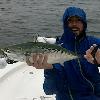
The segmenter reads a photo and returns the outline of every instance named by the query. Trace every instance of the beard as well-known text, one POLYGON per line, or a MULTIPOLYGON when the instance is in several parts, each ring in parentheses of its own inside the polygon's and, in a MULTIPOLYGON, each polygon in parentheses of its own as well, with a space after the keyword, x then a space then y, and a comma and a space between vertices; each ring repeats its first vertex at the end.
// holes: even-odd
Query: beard
POLYGON ((77 36, 81 34, 81 32, 79 28, 77 27, 72 27, 71 29, 73 33, 77 36))

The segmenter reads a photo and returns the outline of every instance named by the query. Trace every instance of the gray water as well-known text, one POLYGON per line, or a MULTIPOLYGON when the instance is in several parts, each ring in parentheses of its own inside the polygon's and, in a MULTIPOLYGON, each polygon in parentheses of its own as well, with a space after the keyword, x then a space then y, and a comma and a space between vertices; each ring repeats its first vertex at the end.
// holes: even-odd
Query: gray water
POLYGON ((66 7, 73 6, 77 6, 82 8, 87 12, 88 30, 86 30, 93 33, 89 35, 94 35, 98 37, 100 37, 100 0, 0 0, 0 46, 6 46, 6 45, 25 42, 32 41, 33 37, 32 38, 33 34, 37 33, 42 36, 55 36, 60 35, 63 33, 62 20, 62 16, 66 7))

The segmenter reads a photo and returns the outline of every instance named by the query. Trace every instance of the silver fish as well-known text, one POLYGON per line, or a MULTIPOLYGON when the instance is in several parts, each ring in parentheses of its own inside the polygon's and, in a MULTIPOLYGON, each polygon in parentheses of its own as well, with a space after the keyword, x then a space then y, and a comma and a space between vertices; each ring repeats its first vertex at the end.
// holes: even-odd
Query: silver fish
POLYGON ((5 48, 0 49, 0 54, 3 55, 12 60, 19 61, 26 61, 27 56, 30 61, 32 64, 32 54, 35 53, 39 53, 46 54, 48 56, 48 60, 47 62, 51 64, 58 63, 64 64, 63 63, 63 62, 78 58, 78 56, 74 53, 70 51, 69 51, 66 49, 56 44, 52 44, 39 42, 28 42, 26 43, 18 44, 10 46, 9 46, 5 48))

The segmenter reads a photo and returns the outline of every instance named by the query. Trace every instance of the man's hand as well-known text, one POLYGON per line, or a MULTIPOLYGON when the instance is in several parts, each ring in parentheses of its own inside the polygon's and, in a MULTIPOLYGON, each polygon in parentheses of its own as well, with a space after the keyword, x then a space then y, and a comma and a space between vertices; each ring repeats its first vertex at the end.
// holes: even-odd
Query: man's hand
POLYGON ((100 48, 99 48, 96 53, 96 59, 99 65, 100 63, 100 48))
POLYGON ((28 60, 30 59, 26 57, 26 62, 27 64, 32 66, 36 68, 37 69, 52 69, 53 68, 52 64, 47 63, 48 57, 47 55, 43 54, 39 54, 33 53, 32 55, 32 59, 31 60, 33 61, 28 60))
MULTIPOLYGON (((98 46, 96 44, 92 44, 94 45, 90 47, 91 48, 86 51, 86 55, 83 56, 87 59, 88 63, 89 62, 93 64, 94 64, 93 59, 94 61, 93 55, 92 57, 91 53, 94 49, 94 47, 98 46)), ((95 55, 95 57, 97 61, 98 64, 100 64, 100 49, 98 49, 95 55)))

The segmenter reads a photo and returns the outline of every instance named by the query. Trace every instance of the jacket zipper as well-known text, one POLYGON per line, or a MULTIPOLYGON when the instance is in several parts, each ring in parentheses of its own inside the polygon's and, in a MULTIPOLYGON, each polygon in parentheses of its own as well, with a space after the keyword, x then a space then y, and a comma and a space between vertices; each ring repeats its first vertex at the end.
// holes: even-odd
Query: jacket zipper
MULTIPOLYGON (((94 94, 94 87, 91 81, 86 78, 83 74, 82 68, 80 62, 79 58, 78 57, 78 62, 80 69, 81 74, 84 79, 91 85, 93 92, 94 94)), ((76 44, 76 38, 75 40, 75 52, 77 56, 76 44)))
POLYGON ((69 95, 71 100, 74 100, 70 89, 68 86, 69 95))

